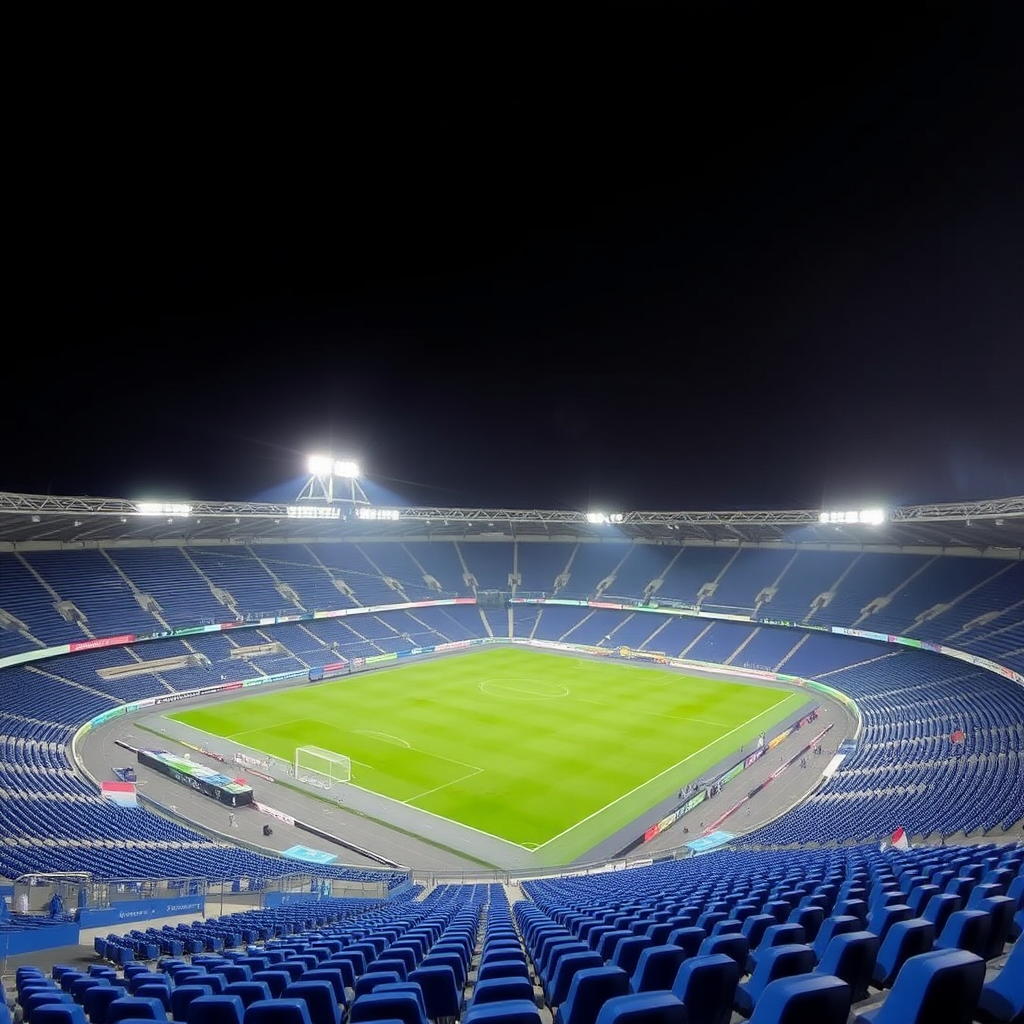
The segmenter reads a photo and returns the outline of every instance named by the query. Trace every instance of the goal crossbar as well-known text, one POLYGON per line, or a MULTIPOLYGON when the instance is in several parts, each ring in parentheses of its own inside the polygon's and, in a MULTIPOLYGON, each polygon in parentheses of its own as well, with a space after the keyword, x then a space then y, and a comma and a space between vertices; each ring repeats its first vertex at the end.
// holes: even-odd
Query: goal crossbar
POLYGON ((349 757, 340 753, 316 746, 308 745, 295 748, 294 772, 296 780, 306 780, 322 788, 330 788, 336 782, 344 783, 351 781, 351 761, 349 757))

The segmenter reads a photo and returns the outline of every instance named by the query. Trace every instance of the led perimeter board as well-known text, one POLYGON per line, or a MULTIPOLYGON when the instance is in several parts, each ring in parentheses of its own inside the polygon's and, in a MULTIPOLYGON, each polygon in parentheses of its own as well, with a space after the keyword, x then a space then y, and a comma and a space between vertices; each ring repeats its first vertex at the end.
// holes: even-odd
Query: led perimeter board
POLYGON ((231 807, 243 806, 254 802, 254 793, 250 786, 235 781, 213 769, 198 764, 165 751, 138 750, 138 762, 181 784, 231 807))

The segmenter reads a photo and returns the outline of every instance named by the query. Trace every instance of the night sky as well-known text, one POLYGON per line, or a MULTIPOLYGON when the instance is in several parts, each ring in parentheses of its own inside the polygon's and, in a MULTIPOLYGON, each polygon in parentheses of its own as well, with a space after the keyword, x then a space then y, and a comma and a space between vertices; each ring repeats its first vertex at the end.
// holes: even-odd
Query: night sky
POLYGON ((71 75, 10 130, 17 182, 7 196, 0 490, 31 493, 290 500, 301 486, 306 453, 320 449, 360 459, 377 500, 443 505, 593 509, 777 508, 915 503, 1024 494, 1024 7, 1018 3, 797 5, 720 3, 564 6, 469 7, 325 38, 315 25, 285 41, 267 24, 262 46, 195 45, 187 60, 139 53, 71 75))

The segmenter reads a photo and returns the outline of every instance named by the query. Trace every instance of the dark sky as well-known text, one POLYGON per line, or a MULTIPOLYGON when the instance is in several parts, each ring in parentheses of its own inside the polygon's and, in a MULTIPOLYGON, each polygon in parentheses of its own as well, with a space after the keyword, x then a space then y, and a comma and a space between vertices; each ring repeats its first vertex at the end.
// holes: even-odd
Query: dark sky
POLYGON ((772 507, 921 502, 1024 494, 1024 7, 1014 3, 793 5, 720 3, 610 4, 454 8, 357 28, 249 26, 239 39, 185 33, 184 50, 117 52, 50 66, 11 132, 17 184, 8 192, 1 491, 227 499, 295 496, 309 450, 356 455, 377 487, 414 503, 611 509, 772 507))

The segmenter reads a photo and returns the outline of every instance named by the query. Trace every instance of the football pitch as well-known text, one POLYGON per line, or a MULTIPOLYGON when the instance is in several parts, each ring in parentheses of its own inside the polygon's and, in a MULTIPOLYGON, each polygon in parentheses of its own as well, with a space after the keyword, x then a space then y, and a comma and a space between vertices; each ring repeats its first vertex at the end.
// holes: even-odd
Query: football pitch
POLYGON ((292 763, 296 746, 317 745, 351 758, 352 785, 539 853, 546 864, 564 863, 578 857, 744 745, 807 702, 807 695, 773 688, 685 675, 670 669, 616 660, 583 659, 523 648, 499 647, 406 664, 176 713, 168 718, 292 763))

